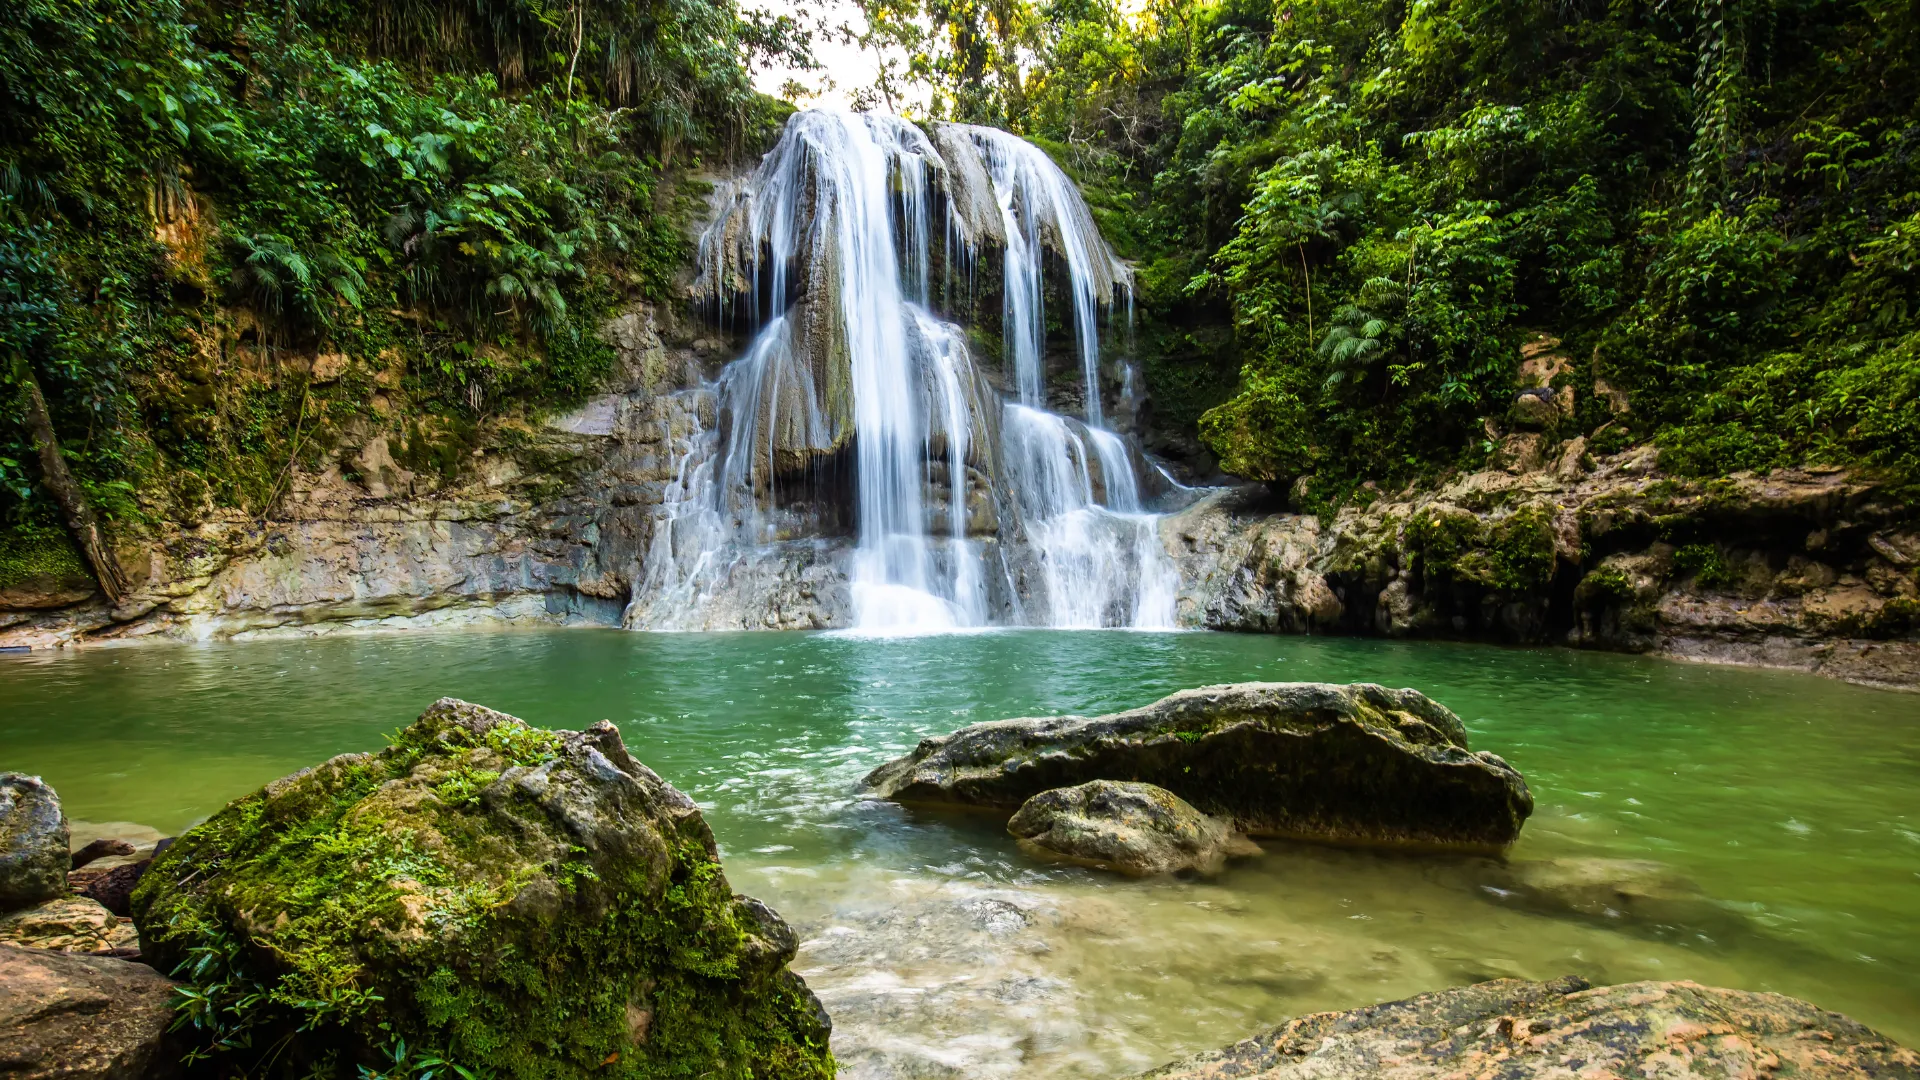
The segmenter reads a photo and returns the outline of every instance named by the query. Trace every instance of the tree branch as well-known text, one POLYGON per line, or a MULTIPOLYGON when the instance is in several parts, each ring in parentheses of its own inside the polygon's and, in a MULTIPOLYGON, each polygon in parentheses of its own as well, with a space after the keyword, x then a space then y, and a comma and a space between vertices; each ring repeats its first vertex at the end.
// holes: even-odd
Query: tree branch
POLYGON ((39 455, 43 482, 60 506, 71 534, 92 568, 101 590, 112 604, 119 605, 131 591, 126 579, 108 547, 98 521, 82 489, 68 467, 56 436, 41 389, 31 366, 23 355, 15 354, 14 369, 25 391, 28 427, 39 455))

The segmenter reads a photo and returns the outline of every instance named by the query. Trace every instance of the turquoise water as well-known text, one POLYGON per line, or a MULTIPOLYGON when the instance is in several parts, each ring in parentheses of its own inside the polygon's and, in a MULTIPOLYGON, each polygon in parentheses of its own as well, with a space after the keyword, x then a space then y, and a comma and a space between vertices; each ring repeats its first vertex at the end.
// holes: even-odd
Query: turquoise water
POLYGON ((885 640, 818 634, 663 635, 574 631, 411 635, 108 649, 0 658, 0 767, 41 774, 60 791, 70 818, 180 830, 263 782, 336 753, 374 748, 439 695, 461 696, 557 728, 613 719, 636 755, 701 802, 721 842, 735 888, 766 899, 798 926, 807 943, 797 963, 830 1006, 848 1076, 1123 1075, 1304 1011, 1356 1005, 1491 976, 1688 979, 1799 995, 1920 1045, 1920 696, 1869 690, 1810 677, 1579 652, 1297 637, 1028 631, 885 640), (1032 861, 989 819, 911 813, 855 797, 858 777, 927 734, 1002 716, 1108 711, 1143 704, 1178 688, 1245 679, 1372 681, 1424 690, 1462 715, 1477 748, 1498 751, 1526 773, 1538 806, 1510 860, 1650 859, 1696 884, 1705 899, 1672 921, 1646 922, 1519 910, 1464 861, 1280 844, 1212 881, 1127 881, 1032 861))

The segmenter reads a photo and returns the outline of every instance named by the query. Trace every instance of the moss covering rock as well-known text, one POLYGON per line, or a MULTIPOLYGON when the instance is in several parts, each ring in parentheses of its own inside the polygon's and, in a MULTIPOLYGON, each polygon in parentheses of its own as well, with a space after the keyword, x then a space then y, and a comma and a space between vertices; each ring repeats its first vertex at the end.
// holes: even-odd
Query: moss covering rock
POLYGON ((182 1011, 199 1051, 251 1076, 352 1075, 358 1065, 405 1076, 435 1059, 510 1078, 613 1077, 824 1078, 833 1076, 827 1016, 802 980, 787 969, 797 941, 776 913, 730 891, 708 826, 691 800, 628 754, 614 725, 603 721, 583 731, 546 731, 480 706, 442 698, 378 754, 344 754, 237 800, 175 843, 147 872, 132 900, 143 949, 156 966, 188 980, 182 1011))
POLYGON ((70 860, 68 824, 55 791, 38 777, 0 771, 0 913, 20 909, 63 896, 67 891, 66 874, 70 860))
POLYGON ((1171 792, 1151 784, 1098 780, 1084 784, 1042 792, 1027 801, 1008 823, 1008 832, 1041 854, 1137 876, 1147 876, 1187 871, 1207 873, 1219 870, 1230 857, 1258 854, 1260 849, 1223 822, 1203 814, 1171 792))
POLYGON ((1498 849, 1512 843, 1532 809, 1532 797, 1520 773, 1495 754, 1470 751, 1461 720, 1422 693, 1367 684, 1247 683, 1186 690, 1139 709, 1095 718, 1072 716, 1012 719, 975 724, 945 736, 924 739, 913 753, 883 765, 865 779, 872 793, 905 802, 952 803, 1014 808, 1040 792, 1096 780, 1127 780, 1157 785, 1243 832, 1341 842, 1498 849))

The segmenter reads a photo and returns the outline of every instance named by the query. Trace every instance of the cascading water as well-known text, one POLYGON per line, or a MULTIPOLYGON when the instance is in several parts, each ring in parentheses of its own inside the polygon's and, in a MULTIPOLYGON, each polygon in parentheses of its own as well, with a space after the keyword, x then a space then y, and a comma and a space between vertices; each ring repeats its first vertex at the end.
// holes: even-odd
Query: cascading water
POLYGON ((627 619, 630 627, 677 628, 715 624, 698 609, 724 590, 793 593, 793 573, 773 569, 799 545, 808 560, 833 545, 822 501, 851 501, 854 543, 837 554, 848 589, 847 622, 866 632, 920 632, 997 624, 1171 627, 1178 579, 1141 498, 1134 457, 1123 437, 1102 427, 1098 322, 1128 281, 1071 183, 1037 147, 995 129, 946 124, 929 134, 897 117, 815 109, 798 114, 754 175, 732 193, 700 244, 700 291, 721 319, 753 327, 753 342, 709 389, 716 421, 687 433, 627 619), (948 296, 962 273, 971 292, 976 252, 1003 244, 1003 330, 1014 402, 1004 401, 969 352, 965 331, 931 311, 936 271, 948 296), (1085 423, 1044 411, 1044 264, 1049 251, 1066 264, 1085 393, 1085 423))
POLYGON ((1115 284, 1124 276, 1101 237, 1082 197, 1057 165, 1040 148, 1000 129, 968 125, 961 128, 982 150, 1000 210, 1006 241, 1004 290, 1004 332, 1015 372, 1019 403, 1036 408, 1044 404, 1042 357, 1045 328, 1042 273, 1046 238, 1054 237, 1068 266, 1075 328, 1083 370, 1086 418, 1094 429, 1103 425, 1099 377, 1098 315, 1112 302, 1115 284))

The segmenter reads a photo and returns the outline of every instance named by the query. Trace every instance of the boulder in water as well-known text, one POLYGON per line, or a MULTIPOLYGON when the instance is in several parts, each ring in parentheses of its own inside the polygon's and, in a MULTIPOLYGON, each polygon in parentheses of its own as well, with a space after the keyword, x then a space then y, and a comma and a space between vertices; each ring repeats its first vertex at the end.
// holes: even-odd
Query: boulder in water
POLYGON ((296 1076, 316 1068, 348 1073, 356 1063, 392 1067, 392 1054, 432 1054, 509 1080, 687 1075, 823 1078, 832 1075, 828 1020, 804 982, 786 968, 797 946, 793 934, 772 910, 729 889, 709 828, 690 799, 628 754, 613 724, 603 721, 582 731, 547 731, 473 704, 442 698, 378 754, 344 754, 235 801, 158 856, 133 896, 144 953, 161 971, 183 970, 212 1001, 198 1035, 204 1045, 250 1037, 252 1047, 284 1046, 275 1067, 296 1076), (224 1011, 246 996, 266 993, 272 998, 232 1016, 224 1011))
POLYGON ((29 907, 65 894, 70 857, 68 825, 55 791, 38 777, 11 772, 0 773, 0 912, 29 907))
POLYGON ((1047 854, 1132 875, 1147 876, 1190 870, 1206 873, 1218 870, 1230 856, 1257 854, 1259 849, 1224 823, 1206 815, 1164 788, 1142 783, 1100 780, 1043 792, 1030 798, 1007 824, 1009 833, 1047 854))
POLYGON ((904 802, 1016 807, 1039 792, 1100 779, 1140 781, 1160 786, 1243 832, 1331 841, 1499 849, 1511 844, 1532 809, 1532 797, 1520 773, 1493 753, 1470 751, 1460 719, 1421 693, 1369 684, 1247 683, 1184 690, 1143 708, 1095 718, 1071 716, 990 721, 922 741, 913 753, 877 768, 864 781, 871 793, 904 802))
POLYGON ((0 1076, 22 1080, 148 1080, 157 1074, 168 1027, 175 1018, 173 984, 150 967, 117 959, 92 957, 0 944, 0 1076))
POLYGON ((1207 1052, 1143 1075, 1139 1080, 1359 1080, 1387 1075, 1403 1080, 1481 1076, 1515 1080, 1566 1076, 1659 1077, 1677 1080, 1775 1075, 1811 1080, 1847 1077, 1920 1078, 1920 1056, 1848 1018, 1782 995, 1713 988, 1687 982, 1643 982, 1595 988, 1575 976, 1544 983, 1502 979, 1348 1011, 1309 1014, 1221 1050, 1207 1052))

